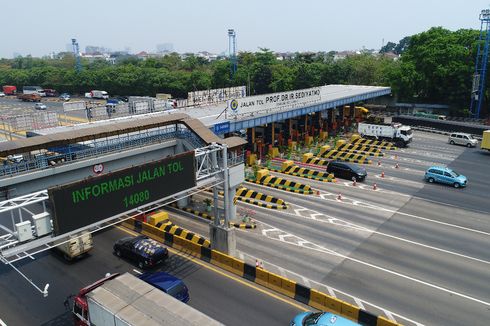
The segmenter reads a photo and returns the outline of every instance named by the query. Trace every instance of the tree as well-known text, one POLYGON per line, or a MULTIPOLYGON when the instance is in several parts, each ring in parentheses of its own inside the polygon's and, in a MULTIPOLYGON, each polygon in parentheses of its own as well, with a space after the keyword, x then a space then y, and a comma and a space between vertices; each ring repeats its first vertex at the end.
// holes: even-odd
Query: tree
POLYGON ((396 48, 397 44, 393 42, 389 42, 381 48, 379 52, 379 53, 383 53, 394 52, 395 48, 396 48))

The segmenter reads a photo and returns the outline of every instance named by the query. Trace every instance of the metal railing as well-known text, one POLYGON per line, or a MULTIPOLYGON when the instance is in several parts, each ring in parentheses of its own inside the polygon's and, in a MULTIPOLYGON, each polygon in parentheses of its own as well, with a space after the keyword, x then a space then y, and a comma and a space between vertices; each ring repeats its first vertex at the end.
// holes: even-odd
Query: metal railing
POLYGON ((0 167, 0 177, 5 176, 10 176, 51 167, 75 161, 80 161, 86 159, 108 154, 132 149, 159 143, 173 139, 184 139, 197 149, 205 144, 193 132, 186 127, 180 125, 174 126, 145 130, 130 134, 120 135, 114 137, 73 144, 61 147, 47 149, 51 154, 44 153, 36 155, 29 154, 19 162, 14 162, 4 161, 4 165, 0 167))

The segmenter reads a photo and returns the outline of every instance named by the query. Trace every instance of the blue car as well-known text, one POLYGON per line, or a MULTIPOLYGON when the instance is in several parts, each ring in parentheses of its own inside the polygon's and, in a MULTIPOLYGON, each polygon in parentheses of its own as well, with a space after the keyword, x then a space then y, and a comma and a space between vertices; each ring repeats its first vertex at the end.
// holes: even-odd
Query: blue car
POLYGON ((461 175, 450 169, 446 167, 441 167, 433 166, 428 169, 425 173, 425 178, 430 184, 435 182, 447 184, 454 186, 456 188, 465 187, 467 184, 467 178, 463 175, 461 175))
POLYGON ((189 292, 187 287, 182 280, 167 273, 163 272, 158 272, 154 273, 145 273, 138 277, 153 286, 161 290, 179 300, 186 303, 190 300, 189 292))
POLYGON ((304 312, 295 316, 295 318, 290 322, 290 326, 351 326, 357 326, 361 325, 350 320, 328 312, 304 312))

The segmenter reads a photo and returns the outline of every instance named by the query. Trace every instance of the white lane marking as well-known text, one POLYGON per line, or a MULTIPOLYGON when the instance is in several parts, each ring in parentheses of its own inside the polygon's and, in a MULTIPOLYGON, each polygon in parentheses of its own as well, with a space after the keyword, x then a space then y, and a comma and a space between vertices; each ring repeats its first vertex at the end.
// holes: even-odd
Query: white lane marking
POLYGON ((415 185, 422 185, 421 181, 414 181, 400 178, 394 177, 390 177, 385 175, 385 177, 381 177, 381 175, 376 174, 375 177, 381 180, 386 180, 398 183, 403 183, 407 184, 407 183, 415 185))
MULTIPOLYGON (((459 229, 488 236, 490 236, 490 232, 487 232, 466 227, 454 224, 444 222, 435 220, 412 214, 406 213, 376 205, 372 204, 365 203, 360 201, 353 201, 352 203, 346 200, 343 200, 342 203, 355 206, 360 206, 357 204, 366 204, 362 207, 372 208, 370 209, 380 210, 396 214, 401 214, 399 215, 407 216, 426 221, 459 229)), ((320 194, 320 198, 327 201, 333 201, 338 202, 336 200, 324 197, 331 196, 335 196, 335 194, 329 193, 324 194, 320 194)), ((346 196, 344 199, 348 199, 346 196)))
POLYGON ((136 269, 133 269, 133 272, 139 275, 140 275, 144 274, 140 271, 136 269))
MULTIPOLYGON (((394 316, 400 317, 399 318, 417 325, 423 326, 423 325, 409 318, 396 313, 390 311, 377 305, 365 300, 356 297, 350 294, 340 290, 314 280, 309 279, 302 275, 296 272, 287 269, 273 263, 267 262, 268 266, 283 270, 289 274, 301 279, 306 282, 304 284, 311 288, 310 283, 317 285, 317 288, 321 287, 325 287, 330 295, 335 298, 338 297, 336 293, 343 294, 341 295, 346 296, 355 300, 356 298, 365 304, 373 307, 384 312, 386 316, 392 320, 396 320, 394 316)), ((253 261, 258 260, 263 261, 263 260, 255 256, 245 253, 243 254, 247 256, 253 261)))
POLYGON ((354 298, 354 300, 358 307, 364 310, 366 310, 362 302, 362 301, 357 298, 354 298))
MULTIPOLYGON (((490 264, 490 261, 485 260, 444 249, 425 244, 404 238, 400 237, 377 231, 377 230, 367 228, 335 217, 325 214, 320 214, 328 218, 326 220, 317 218, 319 213, 314 213, 308 217, 303 215, 299 216, 301 217, 314 220, 323 223, 327 223, 354 229, 362 231, 376 234, 403 242, 409 243, 414 245, 419 246, 448 254, 475 261, 486 264, 490 264)), ((300 205, 294 204, 290 204, 292 205, 301 207, 300 205)), ((317 211, 309 209, 312 213, 317 211)), ((287 212, 284 213, 288 214, 287 212)))
POLYGON ((4 323, 2 319, 0 319, 0 326, 7 326, 7 324, 5 322, 4 323))
MULTIPOLYGON (((357 263, 361 265, 393 275, 425 286, 463 298, 490 307, 490 302, 487 302, 463 293, 457 292, 444 287, 421 280, 389 269, 381 267, 371 263, 358 259, 347 256, 339 253, 335 251, 321 246, 311 242, 307 242, 312 245, 306 248, 334 256, 357 263)), ((268 237, 269 239, 285 243, 296 246, 300 246, 297 243, 287 242, 276 239, 277 238, 268 237)), ((294 236, 299 239, 301 239, 300 237, 294 236)), ((303 241, 307 240, 302 239, 303 241)))
MULTIPOLYGON (((379 206, 371 205, 370 209, 371 208, 377 210, 382 210, 388 212, 394 213, 423 220, 437 224, 444 225, 450 227, 484 235, 490 236, 490 232, 483 231, 470 228, 454 224, 444 222, 431 219, 416 215, 393 210, 379 206)), ((331 199, 325 198, 325 195, 336 196, 336 194, 326 193, 328 194, 320 194, 320 197, 324 200, 333 201, 337 202, 337 200, 333 200, 331 199)), ((418 197, 414 197, 416 199, 435 203, 440 204, 446 204, 444 203, 440 203, 436 201, 428 200, 418 197)), ((254 184, 250 184, 253 186, 257 186, 261 188, 269 188, 261 185, 254 184)), ((346 204, 346 203, 351 205, 358 206, 358 205, 351 203, 342 200, 342 203, 346 204)), ((288 195, 298 195, 293 193, 288 192, 288 195)), ((487 214, 487 212, 481 211, 476 211, 482 213, 487 214)), ((241 204, 249 204, 247 203, 241 202, 241 204)), ((263 209, 260 207, 254 206, 254 207, 263 209)), ((345 199, 345 197, 342 198, 345 199)), ((359 203, 359 201, 356 202, 359 203)))

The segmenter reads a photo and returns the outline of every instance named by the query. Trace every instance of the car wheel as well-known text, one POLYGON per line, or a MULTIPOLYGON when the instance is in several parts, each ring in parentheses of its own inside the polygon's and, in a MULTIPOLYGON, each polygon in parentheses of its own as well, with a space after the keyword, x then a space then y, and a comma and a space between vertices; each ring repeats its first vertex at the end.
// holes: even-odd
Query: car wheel
POLYGON ((121 257, 122 255, 120 250, 116 250, 116 252, 115 252, 118 257, 121 257))
POLYGON ((460 186, 461 185, 457 182, 455 183, 454 184, 454 188, 459 188, 460 186))
POLYGON ((469 142, 467 145, 468 148, 471 148, 472 146, 471 142, 470 144, 469 142))
POLYGON ((455 143, 452 139, 450 142, 451 145, 454 145, 455 143))
POLYGON ((138 267, 141 269, 145 268, 144 267, 144 265, 143 261, 141 261, 138 263, 138 267))
POLYGON ((430 183, 434 183, 434 178, 430 177, 429 179, 428 177, 428 182, 430 183))

